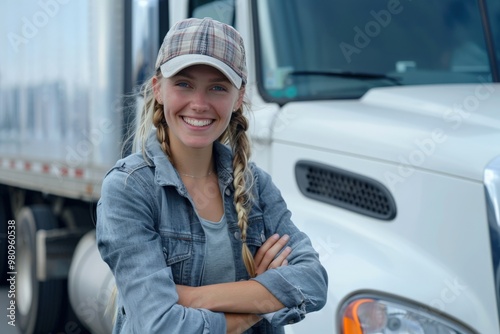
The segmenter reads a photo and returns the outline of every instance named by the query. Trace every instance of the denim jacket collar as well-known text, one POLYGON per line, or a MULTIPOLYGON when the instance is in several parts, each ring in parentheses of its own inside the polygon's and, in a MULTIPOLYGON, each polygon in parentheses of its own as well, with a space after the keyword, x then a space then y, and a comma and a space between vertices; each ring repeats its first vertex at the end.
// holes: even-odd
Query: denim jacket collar
MULTIPOLYGON (((175 186, 182 194, 187 195, 187 191, 178 173, 167 156, 163 151, 156 137, 156 132, 153 132, 147 139, 145 152, 148 159, 155 168, 155 182, 161 186, 175 186)), ((232 183, 233 179, 232 160, 232 154, 230 148, 216 140, 213 145, 219 182, 222 190, 232 183)))

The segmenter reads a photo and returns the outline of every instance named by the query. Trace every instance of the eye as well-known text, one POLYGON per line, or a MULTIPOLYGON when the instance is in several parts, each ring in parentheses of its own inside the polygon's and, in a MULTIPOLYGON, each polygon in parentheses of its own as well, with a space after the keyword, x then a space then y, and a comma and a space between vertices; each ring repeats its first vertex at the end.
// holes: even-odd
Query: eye
POLYGON ((213 87, 212 90, 219 92, 222 92, 227 91, 226 87, 219 85, 217 85, 213 87))
POLYGON ((175 85, 179 87, 185 88, 189 88, 190 86, 188 82, 180 81, 181 82, 177 82, 175 85))

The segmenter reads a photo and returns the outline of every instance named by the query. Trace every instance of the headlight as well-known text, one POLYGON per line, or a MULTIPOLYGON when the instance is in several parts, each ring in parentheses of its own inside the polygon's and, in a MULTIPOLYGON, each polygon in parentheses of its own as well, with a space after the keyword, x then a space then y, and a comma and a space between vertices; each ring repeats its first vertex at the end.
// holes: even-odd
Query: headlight
POLYGON ((413 305, 405 301, 386 297, 378 297, 369 295, 351 297, 343 305, 341 309, 341 319, 340 324, 342 328, 341 334, 455 334, 471 334, 473 332, 455 321, 446 318, 432 311, 417 305, 413 305))

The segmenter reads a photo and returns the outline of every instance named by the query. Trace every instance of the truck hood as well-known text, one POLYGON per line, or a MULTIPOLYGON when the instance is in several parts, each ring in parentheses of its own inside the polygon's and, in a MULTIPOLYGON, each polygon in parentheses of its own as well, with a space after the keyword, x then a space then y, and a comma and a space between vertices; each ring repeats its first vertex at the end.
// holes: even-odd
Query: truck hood
POLYGON ((500 84, 454 85, 438 85, 394 87, 372 89, 359 100, 298 102, 286 104, 275 121, 272 136, 273 141, 309 147, 313 149, 328 150, 433 171, 476 180, 482 180, 485 165, 500 153, 500 84))

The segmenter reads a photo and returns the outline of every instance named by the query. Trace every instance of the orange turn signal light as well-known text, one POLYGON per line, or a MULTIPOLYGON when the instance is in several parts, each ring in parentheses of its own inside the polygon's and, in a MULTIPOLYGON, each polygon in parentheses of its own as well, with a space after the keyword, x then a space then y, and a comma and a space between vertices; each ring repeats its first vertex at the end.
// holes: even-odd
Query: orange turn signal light
POLYGON ((365 298, 362 299, 354 300, 346 308, 342 317, 342 334, 363 334, 376 333, 384 327, 387 321, 386 310, 386 306, 373 299, 365 298))

